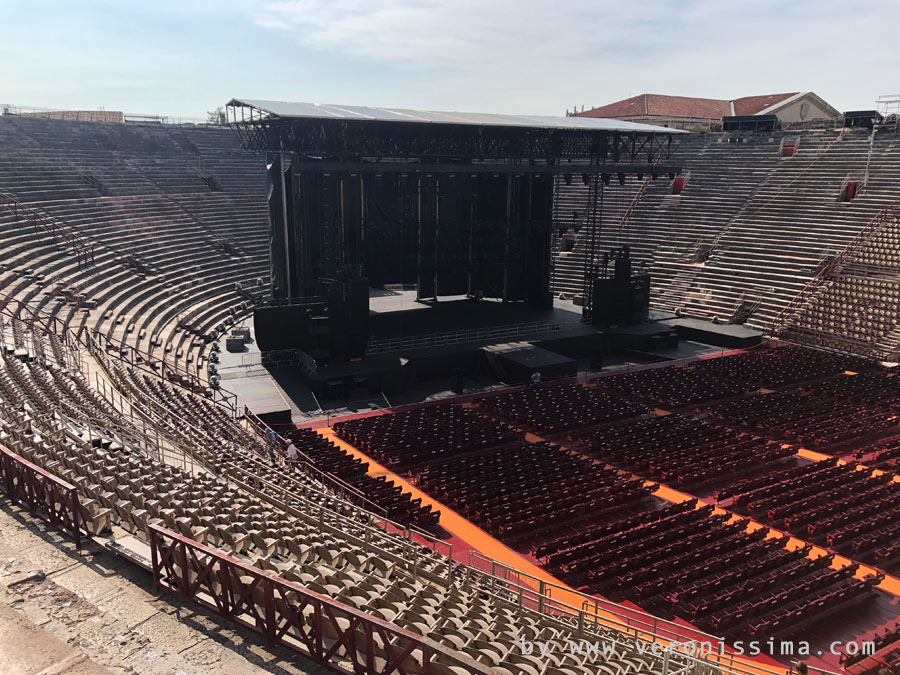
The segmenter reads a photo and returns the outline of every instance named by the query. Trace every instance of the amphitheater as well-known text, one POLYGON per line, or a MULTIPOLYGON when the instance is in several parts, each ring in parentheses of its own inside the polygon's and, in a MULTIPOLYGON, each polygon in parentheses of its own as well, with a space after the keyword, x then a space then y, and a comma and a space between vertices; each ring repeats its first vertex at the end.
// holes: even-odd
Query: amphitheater
POLYGON ((553 292, 577 300, 589 235, 607 249, 626 245, 653 276, 651 308, 681 317, 758 329, 767 337, 760 346, 589 374, 532 388, 516 387, 276 426, 281 446, 293 442, 302 454, 298 467, 271 461, 259 417, 208 375, 231 328, 246 324, 269 283, 266 157, 244 150, 232 129, 215 126, 66 121, 8 114, 0 116, 0 470, 4 490, 0 515, 0 633, 32 654, 29 670, 4 651, 3 672, 309 672, 536 675, 549 674, 760 675, 791 672, 874 674, 900 666, 900 383, 900 139, 896 127, 844 128, 839 123, 762 133, 685 134, 676 152, 684 173, 674 180, 649 176, 610 187, 602 224, 588 215, 589 187, 560 181, 554 208, 553 292))

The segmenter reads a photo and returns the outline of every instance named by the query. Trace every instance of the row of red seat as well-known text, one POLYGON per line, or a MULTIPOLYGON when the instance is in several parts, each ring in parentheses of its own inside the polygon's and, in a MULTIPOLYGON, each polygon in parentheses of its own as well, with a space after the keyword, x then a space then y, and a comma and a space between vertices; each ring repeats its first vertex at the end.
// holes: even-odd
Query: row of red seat
POLYGON ((868 466, 884 470, 896 470, 900 464, 900 435, 893 435, 855 449, 853 455, 855 459, 864 463, 868 466))
POLYGON ((796 392, 779 392, 710 406, 705 410, 713 415, 745 428, 774 435, 781 435, 810 447, 828 446, 857 437, 884 431, 898 424, 891 414, 871 407, 865 404, 846 401, 836 401, 827 397, 796 392))
POLYGON ((676 505, 637 514, 628 518, 600 525, 595 528, 573 535, 558 538, 532 549, 534 554, 540 554, 541 563, 551 569, 561 570, 564 566, 572 564, 601 550, 618 548, 631 542, 636 538, 640 538, 695 522, 699 515, 712 515, 713 505, 705 505, 696 510, 697 499, 691 499, 676 505))
POLYGON ((788 446, 677 415, 667 415, 602 429, 570 435, 570 443, 581 451, 650 478, 687 489, 697 489, 710 484, 722 484, 794 455, 794 449, 788 446))
POLYGON ((799 628, 812 624, 841 609, 870 597, 873 588, 882 582, 885 575, 876 575, 860 580, 854 578, 856 564, 841 569, 825 572, 820 576, 798 582, 794 586, 782 589, 777 595, 778 605, 747 604, 729 612, 718 621, 708 623, 711 630, 722 631, 725 625, 737 625, 748 623, 746 631, 751 637, 776 637, 797 632, 799 628))
POLYGON ((683 367, 667 367, 636 371, 604 377, 597 380, 598 385, 620 394, 636 396, 655 405, 670 408, 680 408, 701 403, 740 395, 749 389, 746 383, 730 378, 721 378, 703 368, 697 362, 683 367))
POLYGON ((381 415, 338 422, 332 427, 337 435, 383 464, 401 469, 451 456, 514 442, 522 435, 502 425, 498 425, 472 410, 452 404, 440 404, 407 409, 381 415))
POLYGON ((837 375, 848 370, 859 371, 868 369, 872 367, 870 363, 862 359, 819 350, 792 346, 787 346, 774 349, 758 349, 743 353, 701 361, 697 367, 705 372, 722 378, 735 379, 749 384, 755 387, 776 388, 837 375))
POLYGON ((836 378, 812 384, 805 388, 821 396, 827 397, 840 401, 846 401, 865 404, 872 409, 890 411, 900 409, 900 377, 893 373, 882 372, 862 373, 856 375, 836 378))
POLYGON ((874 475, 871 470, 862 470, 851 464, 838 464, 836 458, 803 466, 786 477, 782 471, 767 474, 765 484, 756 479, 748 490, 749 484, 736 486, 730 508, 741 513, 748 513, 772 526, 788 530, 803 538, 841 551, 854 558, 890 567, 900 562, 900 483, 894 482, 891 474, 874 475))
POLYGON ((895 665, 900 665, 900 621, 891 626, 887 626, 879 633, 869 636, 864 636, 861 642, 871 642, 874 648, 874 653, 868 654, 860 649, 851 654, 845 652, 840 658, 841 663, 848 672, 860 675, 868 671, 851 669, 855 665, 867 660, 888 665, 892 665, 889 658, 890 654, 896 651, 898 657, 895 665))
POLYGON ((601 388, 573 383, 544 385, 481 398, 477 402, 478 407, 486 414, 517 427, 548 434, 609 423, 648 414, 650 409, 601 388))
POLYGON ((507 543, 532 543, 539 537, 556 537, 571 527, 585 527, 611 520, 611 514, 643 509, 656 485, 645 486, 642 480, 623 477, 617 471, 604 468, 549 443, 538 443, 492 450, 469 458, 464 462, 450 460, 421 468, 415 481, 432 494, 507 543))
POLYGON ((812 549, 811 544, 789 551, 780 546, 780 540, 772 539, 777 545, 765 552, 752 548, 739 549, 721 560, 722 565, 716 573, 708 569, 702 569, 699 577, 693 574, 678 574, 669 579, 664 594, 664 599, 668 606, 692 620, 702 613, 709 599, 717 597, 719 593, 740 587, 753 580, 760 574, 779 568, 793 561, 804 559, 812 549))
POLYGON ((606 522, 589 525, 572 534, 566 534, 532 546, 531 553, 545 564, 551 563, 551 556, 560 553, 574 550, 581 546, 610 535, 629 532, 641 527, 656 528, 664 526, 660 522, 672 517, 691 511, 696 507, 698 500, 694 498, 675 504, 671 504, 662 508, 645 511, 632 515, 623 516, 606 522))

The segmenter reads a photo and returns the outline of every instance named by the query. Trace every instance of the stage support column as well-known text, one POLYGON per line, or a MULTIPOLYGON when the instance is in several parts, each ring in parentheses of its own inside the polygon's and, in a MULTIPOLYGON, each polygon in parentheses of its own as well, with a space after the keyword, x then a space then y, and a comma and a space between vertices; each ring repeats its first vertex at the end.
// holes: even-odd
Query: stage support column
POLYGON ((306 172, 296 175, 296 192, 298 196, 298 255, 297 275, 298 279, 298 295, 302 297, 314 296, 319 292, 318 281, 321 271, 324 241, 322 232, 323 220, 322 204, 323 182, 323 175, 319 173, 306 172))
POLYGON ((526 177, 529 181, 528 216, 526 223, 526 252, 524 285, 528 301, 535 306, 541 308, 552 308, 553 298, 551 290, 551 244, 552 224, 553 180, 551 176, 541 174, 532 178, 526 177))
POLYGON ((511 292, 510 266, 514 255, 515 237, 513 225, 514 220, 513 207, 514 202, 513 197, 513 178, 512 174, 507 174, 506 179, 506 202, 504 218, 504 256, 502 278, 502 299, 505 301, 512 301, 511 292))
POLYGON ((342 252, 341 260, 343 274, 350 278, 357 278, 362 277, 363 198, 362 174, 349 173, 340 175, 340 205, 342 252))
POLYGON ((283 158, 283 154, 279 154, 279 162, 281 186, 282 203, 283 235, 285 244, 284 249, 286 275, 286 282, 287 298, 294 298, 293 292, 292 275, 293 270, 291 256, 291 248, 290 224, 288 218, 288 204, 289 200, 287 190, 288 186, 293 191, 292 179, 286 186, 284 165, 283 158))
POLYGON ((296 291, 295 275, 293 254, 294 250, 296 228, 293 193, 293 174, 291 164, 285 169, 282 152, 270 156, 267 164, 268 190, 268 205, 270 225, 269 235, 270 245, 270 272, 272 297, 277 299, 292 298, 296 291))
POLYGON ((439 216, 437 207, 438 181, 431 175, 418 176, 418 248, 417 299, 437 299, 436 275, 437 233, 439 216))

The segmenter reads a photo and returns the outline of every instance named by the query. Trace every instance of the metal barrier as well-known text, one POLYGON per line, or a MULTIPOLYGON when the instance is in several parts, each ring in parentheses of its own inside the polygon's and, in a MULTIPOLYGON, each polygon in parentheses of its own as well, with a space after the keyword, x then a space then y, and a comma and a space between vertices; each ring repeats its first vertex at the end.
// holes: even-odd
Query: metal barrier
POLYGON ((366 348, 366 355, 372 355, 412 349, 429 348, 457 344, 464 344, 490 340, 532 337, 542 334, 576 330, 582 327, 581 321, 541 321, 457 331, 383 340, 369 343, 366 348))
POLYGON ((80 546, 82 531, 80 520, 80 505, 76 487, 62 480, 11 451, 0 447, 0 478, 4 489, 13 503, 19 503, 68 534, 74 539, 76 546, 80 546))
POLYGON ((280 645, 337 672, 376 675, 394 673, 446 673, 448 668, 432 668, 432 664, 461 667, 467 672, 488 674, 492 669, 468 657, 433 641, 248 564, 161 527, 150 525, 150 537, 153 579, 156 590, 168 589, 264 637, 270 645, 280 645))
POLYGON ((615 629, 637 638, 661 641, 690 641, 700 643, 709 643, 718 647, 724 644, 724 639, 656 616, 571 589, 566 586, 543 580, 494 560, 472 549, 469 553, 469 566, 490 576, 490 585, 502 584, 514 595, 518 597, 522 606, 541 613, 569 617, 576 620, 582 631, 595 624, 615 629))

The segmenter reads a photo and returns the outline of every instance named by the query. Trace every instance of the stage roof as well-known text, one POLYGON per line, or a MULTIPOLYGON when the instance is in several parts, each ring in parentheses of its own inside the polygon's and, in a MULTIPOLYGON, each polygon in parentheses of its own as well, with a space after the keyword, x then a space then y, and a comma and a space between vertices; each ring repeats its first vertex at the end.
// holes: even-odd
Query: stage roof
POLYGON ((235 98, 228 102, 227 106, 252 108, 271 117, 286 118, 346 120, 472 125, 484 126, 571 129, 587 131, 636 132, 647 134, 675 134, 688 133, 677 129, 604 118, 545 116, 431 111, 408 109, 274 101, 235 98))

